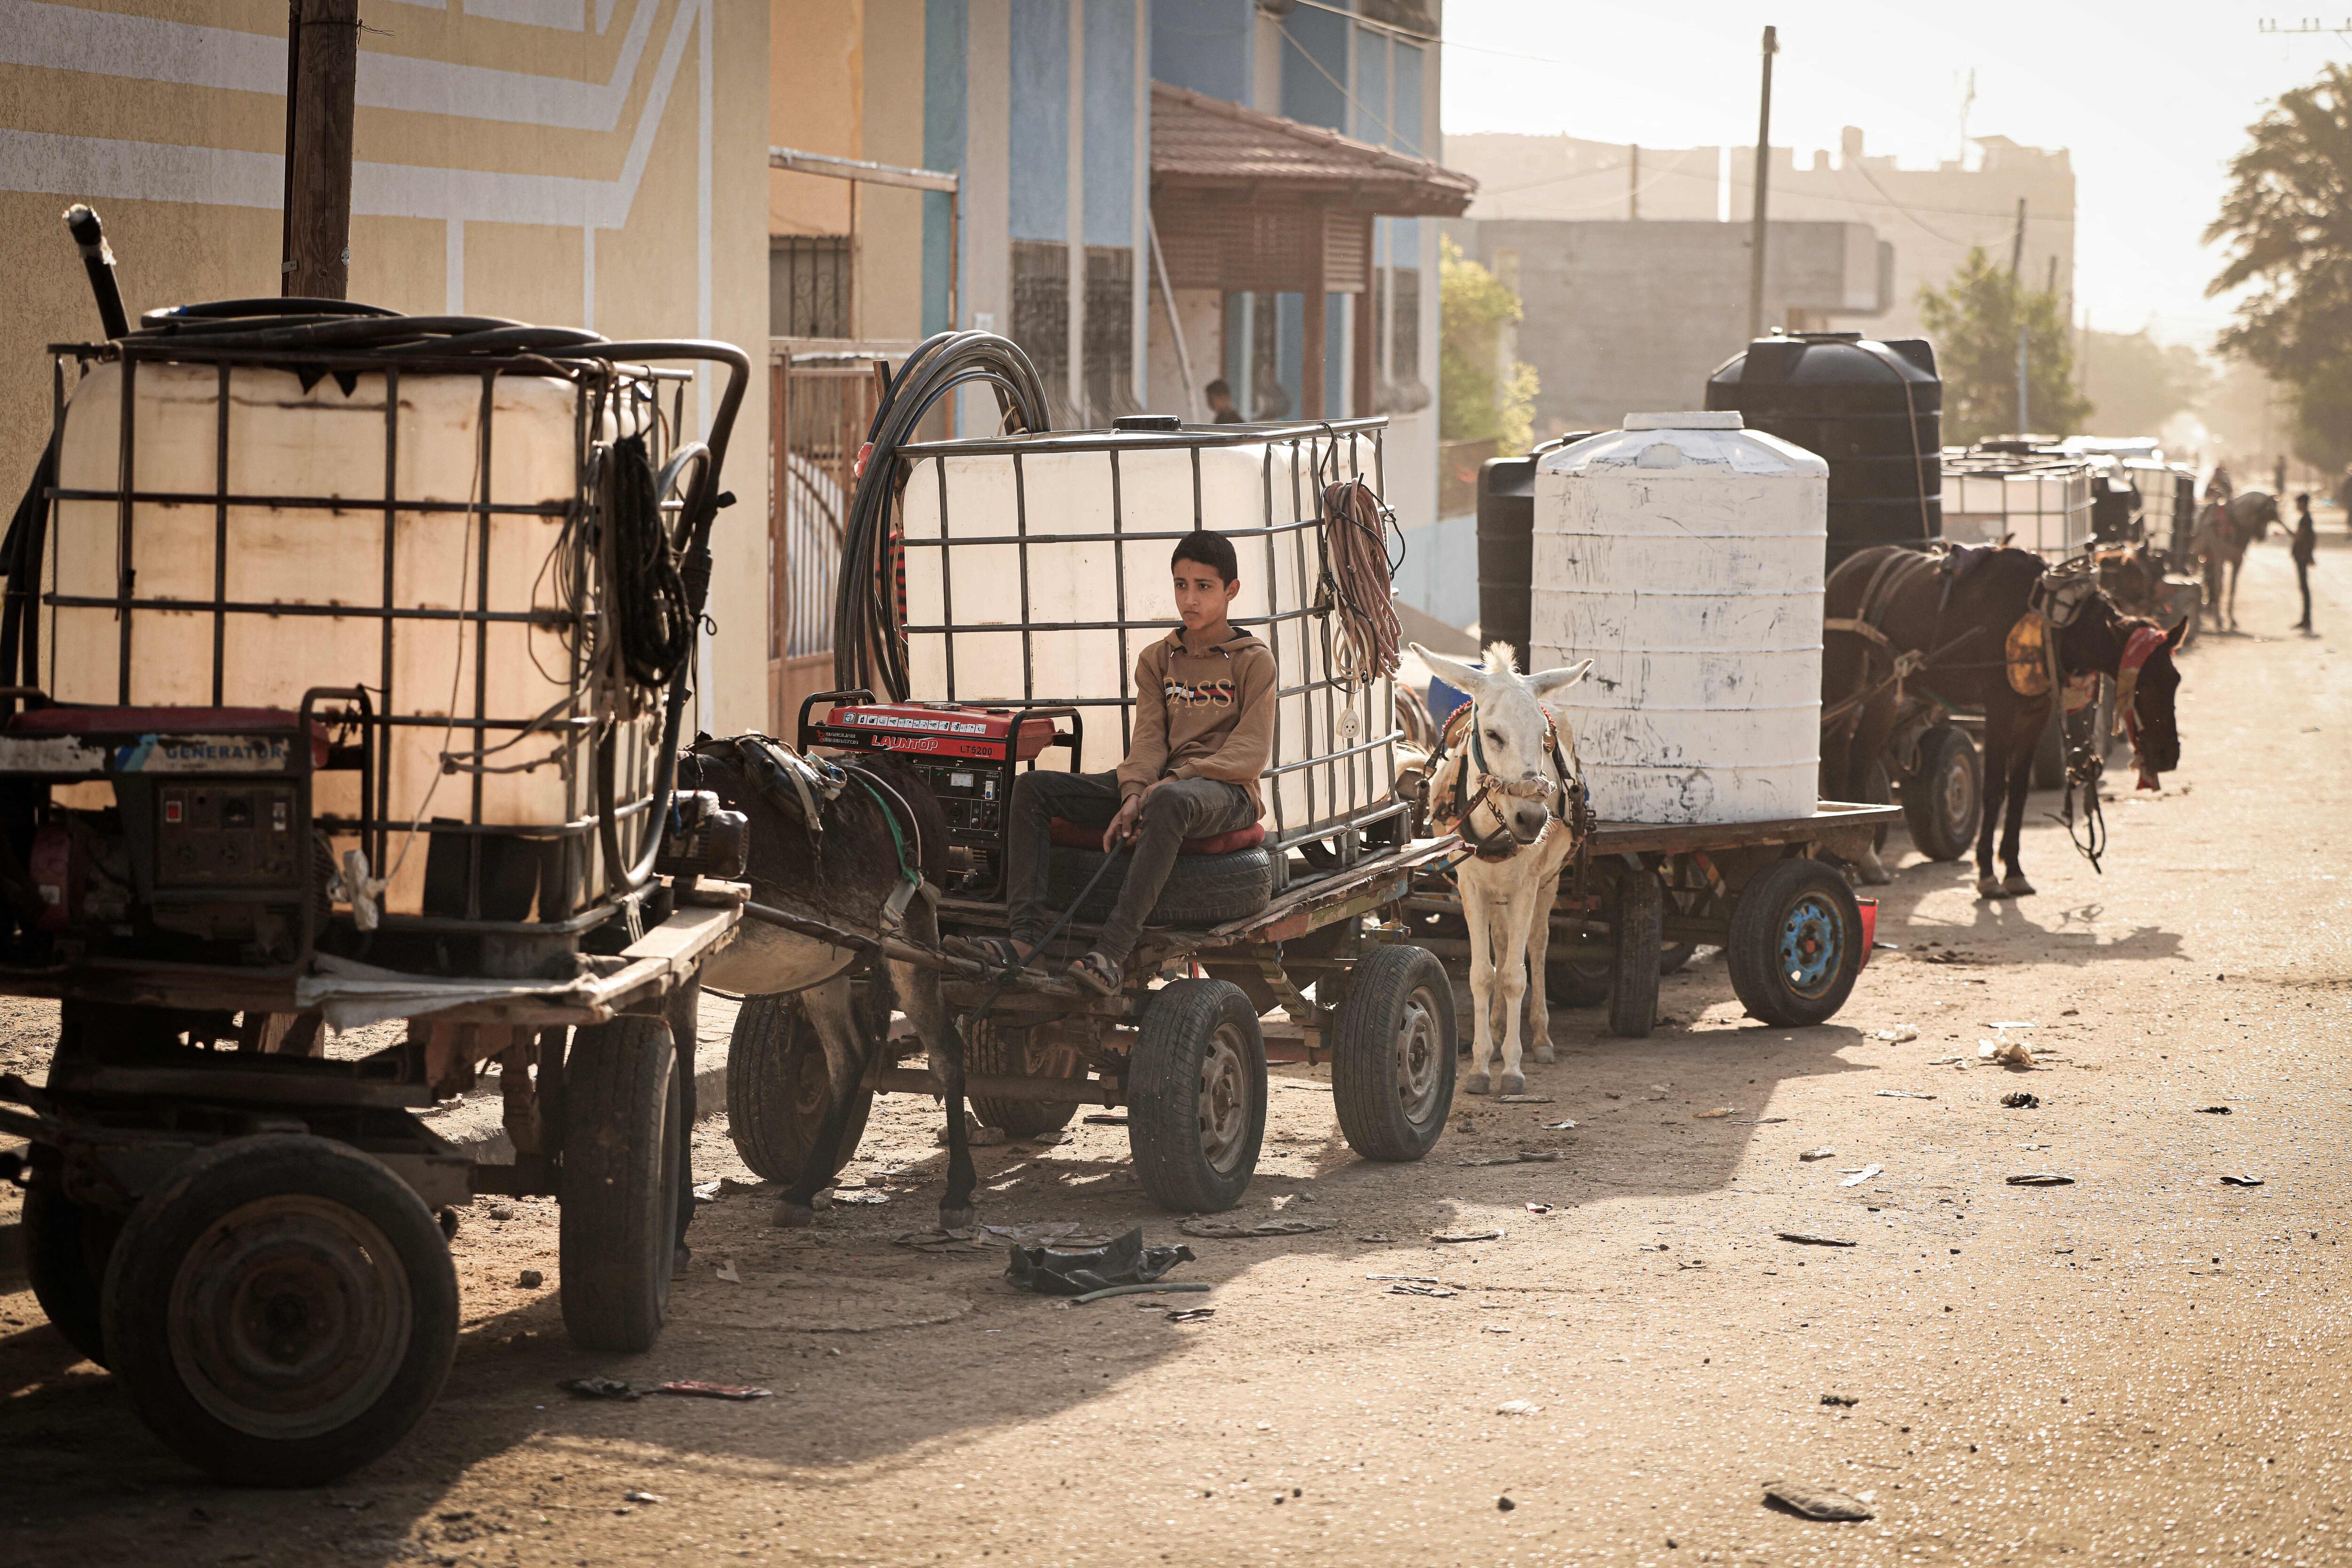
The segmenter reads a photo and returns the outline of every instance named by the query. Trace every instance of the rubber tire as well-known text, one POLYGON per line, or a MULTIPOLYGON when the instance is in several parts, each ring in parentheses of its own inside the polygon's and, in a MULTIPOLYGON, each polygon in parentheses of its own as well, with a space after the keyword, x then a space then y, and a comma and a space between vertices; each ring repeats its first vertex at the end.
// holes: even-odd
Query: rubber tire
POLYGON ((1163 1207, 1175 1212, 1211 1213, 1230 1209, 1240 1202, 1250 1183, 1264 1137, 1267 1107, 1267 1082, 1264 1042, 1255 1010, 1240 988, 1226 981, 1188 979, 1173 982, 1155 994, 1143 1017, 1130 1060, 1128 1093, 1130 1150, 1134 1167, 1145 1192, 1163 1207), (1202 1152, 1199 1111, 1201 1073, 1206 1047, 1217 1030, 1231 1025, 1242 1034, 1244 1086, 1250 1098, 1240 1143, 1229 1169, 1218 1172, 1202 1152))
MULTIPOLYGON (((1262 847, 1223 855, 1179 855, 1146 924, 1165 927, 1208 927, 1255 914, 1266 907, 1272 897, 1272 862, 1267 851, 1262 847)), ((1101 851, 1056 847, 1052 850, 1046 902, 1054 910, 1065 910, 1076 900, 1106 858, 1101 851)), ((1115 909, 1127 870, 1122 866, 1107 876, 1072 918, 1090 925, 1107 922, 1115 909)))
POLYGON ((51 1325, 89 1361, 102 1367, 110 1364, 104 1351, 102 1308, 104 1278, 121 1224, 68 1198, 60 1187, 54 1163, 44 1161, 36 1180, 25 1189, 21 1219, 25 1262, 30 1288, 51 1325))
MULTIPOLYGON (((744 1163, 762 1179, 789 1184, 797 1179, 819 1129, 830 1089, 829 1070, 822 1046, 795 995, 747 995, 740 1004, 730 1041, 727 1067, 729 1127, 732 1140, 744 1163)), ((876 1095, 862 1084, 853 1093, 833 1175, 851 1158, 862 1138, 876 1095)), ((860 1009, 861 1021, 872 1025, 871 1009, 860 1009)))
POLYGON ((1661 939, 1663 896, 1656 874, 1645 868, 1619 876, 1612 931, 1613 937, 1608 1023, 1612 1035, 1625 1038, 1643 1038, 1650 1036, 1656 1018, 1662 956, 1661 939))
POLYGON ((181 1164, 134 1207, 113 1250, 104 1287, 104 1342, 114 1350, 112 1371, 143 1425, 181 1457, 225 1483, 308 1488, 331 1481, 388 1451, 415 1426, 438 1394, 453 1363, 459 1328, 458 1286, 444 1234, 424 1201, 383 1164, 345 1145, 308 1134, 270 1134, 220 1142, 181 1164), (251 1202, 285 1195, 326 1199, 362 1216, 394 1253, 409 1291, 410 1339, 384 1389, 367 1408, 331 1431, 294 1438, 257 1436, 231 1426, 201 1405, 184 1380, 169 1332, 173 1286, 191 1249, 216 1222, 251 1202))
POLYGON ((1932 860, 1948 862, 1961 859, 1974 847, 1983 805, 1981 758, 1971 738, 1955 726, 1937 726, 1920 738, 1917 772, 1906 776, 1902 789, 1905 820, 1916 849, 1932 860), (1954 774, 1964 773, 1966 809, 1957 815, 1948 808, 1948 795, 1954 774))
POLYGON ((1801 858, 1776 861, 1744 886, 1733 909, 1727 945, 1727 958, 1735 992, 1751 1016, 1778 1026, 1809 1026, 1824 1023, 1837 1013, 1849 995, 1861 967, 1861 918, 1853 891, 1837 870, 1821 861, 1801 858), (1780 948, 1783 927, 1792 905, 1810 894, 1824 894, 1836 905, 1843 927, 1838 971, 1822 994, 1809 998, 1793 992, 1780 970, 1780 948))
MULTIPOLYGON (((1002 1100, 975 1096, 968 1100, 971 1109, 983 1125, 1001 1129, 1011 1138, 1030 1138, 1066 1128, 1079 1109, 1079 1101, 1054 1102, 1023 1100, 1002 1100)), ((1017 1043, 990 1026, 967 1033, 969 1072, 975 1075, 1024 1075, 1038 1071, 1044 1065, 1025 1040, 1017 1043)))
POLYGON ((567 1133, 562 1174, 559 1251, 562 1315, 569 1337, 581 1349, 636 1353, 651 1348, 665 1321, 673 1268, 683 1160, 683 1100, 670 1026, 663 1017, 626 1016, 576 1031, 566 1060, 567 1133))
MULTIPOLYGON (((1895 799, 1891 776, 1883 759, 1872 758, 1864 767, 1860 785, 1860 804, 1880 806, 1895 805, 1895 799)), ((1884 853, 1891 832, 1889 825, 1882 824, 1874 832, 1873 847, 1874 852, 1884 853)))
POLYGON ((1454 993, 1443 963, 1426 950, 1406 944, 1380 946, 1351 966, 1346 998, 1338 1010, 1332 1035, 1332 1083, 1339 1122, 1349 1146, 1363 1158, 1389 1163, 1423 1159, 1442 1135, 1452 1105, 1456 1068, 1456 1023, 1454 993), (1407 1006, 1416 994, 1423 995, 1437 1024, 1437 1082, 1427 1108, 1417 1121, 1408 1112, 1399 1089, 1398 1037, 1407 1006))

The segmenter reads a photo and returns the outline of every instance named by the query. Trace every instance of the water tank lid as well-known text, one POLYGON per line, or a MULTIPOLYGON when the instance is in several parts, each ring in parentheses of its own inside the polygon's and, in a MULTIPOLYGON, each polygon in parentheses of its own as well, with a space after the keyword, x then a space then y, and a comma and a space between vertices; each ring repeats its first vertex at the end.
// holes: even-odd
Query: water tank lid
POLYGON ((1666 430, 1726 430, 1745 428, 1743 416, 1736 410, 1653 413, 1628 413, 1622 427, 1629 431, 1666 430))

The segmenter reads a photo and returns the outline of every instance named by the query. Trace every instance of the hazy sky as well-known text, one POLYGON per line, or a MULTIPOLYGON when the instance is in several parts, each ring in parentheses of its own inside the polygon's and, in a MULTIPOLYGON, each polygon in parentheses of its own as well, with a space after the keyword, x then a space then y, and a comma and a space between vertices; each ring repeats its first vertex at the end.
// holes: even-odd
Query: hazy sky
MULTIPOLYGON (((1976 70, 1968 132, 2071 153, 2077 183, 2077 298, 2099 330, 2138 330, 2203 346, 2228 317, 2226 302, 2203 297, 2219 258, 2199 240, 2226 185, 2226 164, 2269 100, 2333 60, 2352 61, 2352 41, 2332 33, 2294 37, 2261 31, 2264 19, 2300 26, 2299 10, 2216 0, 2205 4, 2000 0, 1733 3, 1729 0, 1448 0, 1444 6, 1444 131, 1546 132, 1661 147, 1753 143, 1760 27, 1779 27, 1772 140, 1808 162, 1812 149, 1837 151, 1841 126, 1861 126, 1868 151, 1920 169, 1958 155, 1965 79, 1976 70)), ((2336 11, 2326 21, 2343 26, 2352 11, 2336 11)))

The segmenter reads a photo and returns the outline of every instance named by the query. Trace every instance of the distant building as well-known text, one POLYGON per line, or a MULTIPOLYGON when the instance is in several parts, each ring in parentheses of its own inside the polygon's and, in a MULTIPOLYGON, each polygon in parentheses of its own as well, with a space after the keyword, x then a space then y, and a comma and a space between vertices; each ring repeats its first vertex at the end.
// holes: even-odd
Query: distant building
MULTIPOLYGON (((1865 155, 1862 130, 1847 127, 1837 156, 1813 150, 1801 167, 1796 148, 1772 147, 1768 216, 1777 221, 1867 224, 1894 248, 1890 295, 1884 313, 1868 318, 1865 330, 1883 337, 1920 336, 1916 298, 1921 286, 1945 284, 1974 245, 2007 263, 2021 197, 2027 204, 2021 278, 2072 300, 2075 194, 2069 153, 2021 146, 2000 136, 1979 137, 1979 168, 1946 161, 1933 170, 1902 170, 1894 158, 1865 155)), ((1472 220, 1546 218, 1587 221, 1727 221, 1745 228, 1751 209, 1753 148, 1656 149, 1556 136, 1469 134, 1447 138, 1447 164, 1478 181, 1480 189, 1467 215, 1472 220)))
MULTIPOLYGON (((1539 379, 1534 422, 1538 437, 1576 430, 1614 428, 1630 411, 1664 411, 1702 407, 1706 377, 1746 342, 1748 319, 1748 226, 1699 221, 1500 219, 1448 224, 1465 252, 1517 289, 1525 310, 1517 331, 1516 357, 1536 367, 1539 379)), ((1772 221, 1768 237, 1765 300, 1768 323, 1798 331, 1864 326, 1875 335, 1887 303, 1895 252, 1869 226, 1860 223, 1772 221)))

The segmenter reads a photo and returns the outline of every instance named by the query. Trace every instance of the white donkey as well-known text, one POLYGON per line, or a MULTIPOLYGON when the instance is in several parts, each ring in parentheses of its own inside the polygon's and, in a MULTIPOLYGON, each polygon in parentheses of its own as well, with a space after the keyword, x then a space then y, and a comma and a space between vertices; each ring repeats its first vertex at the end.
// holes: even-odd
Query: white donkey
POLYGON ((1471 698, 1448 723, 1428 784, 1429 816, 1440 830, 1458 830, 1477 852, 1455 868, 1471 951, 1470 979, 1475 1016, 1472 1071, 1460 1084, 1465 1093, 1486 1094, 1495 1065, 1496 1014, 1501 1021, 1499 1094, 1524 1092, 1518 1006, 1533 984, 1529 1023, 1538 1064, 1554 1061, 1543 978, 1551 915, 1562 871, 1574 849, 1569 794, 1575 782, 1572 732, 1544 702, 1583 679, 1592 662, 1520 676, 1509 644, 1497 643, 1486 649, 1483 669, 1412 647, 1432 670, 1471 698))

